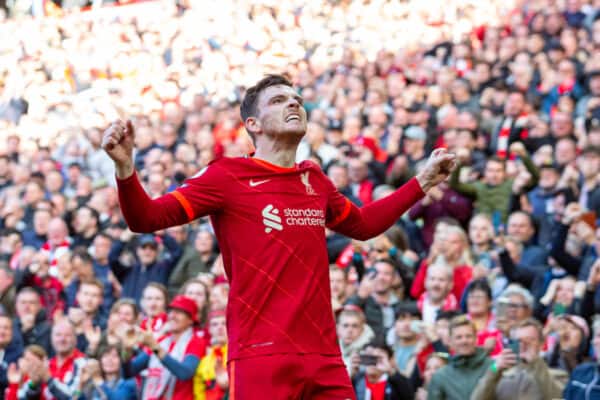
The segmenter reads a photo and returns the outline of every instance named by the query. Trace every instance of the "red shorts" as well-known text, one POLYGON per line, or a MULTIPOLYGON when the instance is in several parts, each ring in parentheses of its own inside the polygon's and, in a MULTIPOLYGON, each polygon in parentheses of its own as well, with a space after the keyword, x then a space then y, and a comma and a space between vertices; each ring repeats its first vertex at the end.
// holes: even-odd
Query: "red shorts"
POLYGON ((238 360, 232 360, 228 364, 230 383, 230 400, 254 400, 258 399, 283 400, 355 400, 354 390, 344 364, 339 356, 327 356, 315 354, 275 354, 277 355, 262 356, 238 360))

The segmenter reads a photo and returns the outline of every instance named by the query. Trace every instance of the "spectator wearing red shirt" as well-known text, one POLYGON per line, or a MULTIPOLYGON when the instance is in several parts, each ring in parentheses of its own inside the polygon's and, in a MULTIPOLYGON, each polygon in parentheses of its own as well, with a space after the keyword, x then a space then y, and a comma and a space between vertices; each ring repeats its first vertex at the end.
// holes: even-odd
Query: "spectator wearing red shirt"
POLYGON ((51 319, 56 312, 63 311, 66 303, 62 283, 57 279, 49 274, 50 265, 49 254, 45 251, 39 251, 34 257, 32 262, 22 273, 18 287, 30 286, 39 291, 42 305, 46 310, 46 318, 51 319))
POLYGON ((56 355, 47 362, 44 360, 32 359, 30 367, 28 370, 29 378, 29 382, 26 387, 25 394, 25 398, 31 398, 43 394, 44 398, 49 399, 70 399, 75 397, 75 393, 79 385, 80 374, 85 363, 85 355, 76 349, 76 334, 74 326, 67 319, 62 319, 53 325, 51 339, 53 349, 56 355))
POLYGON ((149 329, 153 332, 158 333, 163 332, 167 318, 166 308, 167 304, 168 296, 167 290, 165 286, 156 282, 150 282, 142 292, 142 297, 140 302, 141 308, 144 314, 144 318, 141 322, 140 327, 145 330, 149 329))
POLYGON ((463 229, 458 226, 448 226, 438 231, 437 228, 429 259, 422 262, 413 282, 410 293, 412 297, 417 298, 425 291, 425 278, 429 264, 437 261, 445 263, 453 268, 453 287, 452 292, 457 299, 461 298, 465 288, 472 277, 472 268, 470 259, 468 239, 463 229))

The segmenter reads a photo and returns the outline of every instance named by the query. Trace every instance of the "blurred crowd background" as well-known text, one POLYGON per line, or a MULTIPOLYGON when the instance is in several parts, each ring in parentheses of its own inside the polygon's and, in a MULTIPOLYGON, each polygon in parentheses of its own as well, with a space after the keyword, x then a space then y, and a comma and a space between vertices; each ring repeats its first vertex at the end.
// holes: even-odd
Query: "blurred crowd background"
POLYGON ((296 159, 317 161, 338 189, 360 206, 389 194, 416 174, 432 149, 444 147, 457 154, 460 166, 384 234, 362 243, 328 231, 332 307, 337 319, 340 347, 359 399, 600 399, 600 322, 594 318, 600 310, 600 50, 600 2, 593 0, 462 0, 394 1, 380 0, 248 1, 198 0, 113 3, 14 0, 0 3, 0 98, 0 390, 7 399, 228 399, 226 316, 228 285, 209 220, 139 236, 128 230, 119 209, 112 162, 100 147, 102 133, 115 118, 132 119, 136 132, 135 163, 147 191, 154 198, 170 192, 214 159, 251 154, 253 147, 238 114, 244 90, 268 73, 287 73, 302 95, 310 119, 296 159))

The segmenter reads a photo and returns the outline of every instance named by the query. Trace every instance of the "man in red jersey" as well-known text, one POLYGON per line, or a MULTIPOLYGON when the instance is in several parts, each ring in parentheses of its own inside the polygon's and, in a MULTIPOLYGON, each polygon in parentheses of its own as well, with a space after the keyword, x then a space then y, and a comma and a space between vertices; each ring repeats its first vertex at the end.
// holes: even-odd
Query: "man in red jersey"
POLYGON ((306 131, 306 113, 300 97, 285 76, 269 75, 247 90, 240 110, 246 129, 255 141, 256 151, 252 157, 222 158, 211 163, 173 192, 152 200, 143 189, 135 172, 133 158, 134 129, 131 122, 116 121, 104 134, 103 147, 115 162, 121 208, 131 231, 151 232, 191 221, 205 215, 210 215, 221 250, 230 288, 227 316, 229 348, 230 399, 355 399, 352 386, 341 358, 331 306, 327 252, 325 244, 325 226, 360 241, 384 232, 430 188, 446 178, 455 165, 455 157, 444 150, 435 151, 420 174, 389 196, 359 209, 339 193, 317 165, 309 161, 295 164, 296 149, 306 131))

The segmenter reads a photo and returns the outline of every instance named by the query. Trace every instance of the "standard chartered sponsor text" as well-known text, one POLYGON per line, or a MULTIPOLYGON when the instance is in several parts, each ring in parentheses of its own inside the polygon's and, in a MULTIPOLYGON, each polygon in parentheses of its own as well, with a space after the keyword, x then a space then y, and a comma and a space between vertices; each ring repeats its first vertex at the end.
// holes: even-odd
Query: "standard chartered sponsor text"
POLYGON ((286 225, 293 226, 325 226, 325 215, 324 210, 320 209, 308 208, 285 208, 284 211, 284 216, 286 225))

